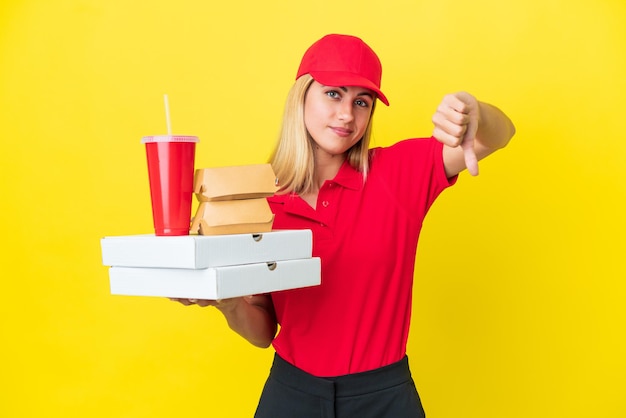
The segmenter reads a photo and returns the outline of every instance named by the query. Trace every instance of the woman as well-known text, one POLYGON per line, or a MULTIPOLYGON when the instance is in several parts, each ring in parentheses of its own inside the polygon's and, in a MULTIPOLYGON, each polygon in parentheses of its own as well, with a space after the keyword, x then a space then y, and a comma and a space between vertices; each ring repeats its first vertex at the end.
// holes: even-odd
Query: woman
POLYGON ((286 103, 282 131, 272 158, 272 164, 281 185, 280 192, 268 200, 275 215, 274 229, 311 229, 313 233, 313 255, 322 259, 322 282, 320 286, 221 301, 180 300, 185 304, 217 307, 225 316, 230 327, 254 345, 261 347, 272 345, 276 351, 274 363, 257 409, 256 417, 423 417, 424 413, 410 373, 406 351, 410 317, 415 255, 422 222, 429 208, 440 193, 455 182, 457 174, 466 168, 475 176, 478 161, 506 145, 515 132, 512 122, 499 110, 463 92, 445 96, 432 119, 434 126, 433 137, 404 140, 386 148, 369 149, 371 122, 376 102, 389 103, 381 89, 381 64, 373 50, 360 39, 352 36, 331 34, 317 41, 306 51, 286 103))

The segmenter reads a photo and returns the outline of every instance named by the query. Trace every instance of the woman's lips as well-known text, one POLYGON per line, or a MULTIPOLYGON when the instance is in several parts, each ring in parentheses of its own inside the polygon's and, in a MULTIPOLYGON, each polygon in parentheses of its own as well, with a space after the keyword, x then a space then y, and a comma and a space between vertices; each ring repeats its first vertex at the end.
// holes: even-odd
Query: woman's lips
POLYGON ((351 135, 352 131, 352 130, 346 128, 336 127, 331 127, 331 130, 337 135, 343 137, 347 137, 351 135))

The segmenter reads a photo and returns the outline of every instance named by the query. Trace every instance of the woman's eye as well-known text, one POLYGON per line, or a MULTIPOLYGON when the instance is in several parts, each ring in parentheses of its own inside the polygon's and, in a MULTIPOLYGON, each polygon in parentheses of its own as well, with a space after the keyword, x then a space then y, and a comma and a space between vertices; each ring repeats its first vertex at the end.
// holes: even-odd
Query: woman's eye
POLYGON ((339 95, 337 91, 332 90, 325 93, 327 94, 327 95, 332 98, 336 98, 340 96, 339 95))
POLYGON ((362 100, 356 100, 355 103, 357 106, 364 107, 368 107, 368 103, 366 101, 362 100))

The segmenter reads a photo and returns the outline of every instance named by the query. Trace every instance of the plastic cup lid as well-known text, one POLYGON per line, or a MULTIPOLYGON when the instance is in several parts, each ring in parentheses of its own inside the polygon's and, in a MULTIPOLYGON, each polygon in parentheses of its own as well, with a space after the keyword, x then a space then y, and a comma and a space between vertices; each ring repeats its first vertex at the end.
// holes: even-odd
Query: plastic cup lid
POLYGON ((191 142, 195 143, 199 142, 199 138, 195 136, 179 135, 159 135, 157 136, 147 136, 142 138, 141 143, 167 142, 191 142))

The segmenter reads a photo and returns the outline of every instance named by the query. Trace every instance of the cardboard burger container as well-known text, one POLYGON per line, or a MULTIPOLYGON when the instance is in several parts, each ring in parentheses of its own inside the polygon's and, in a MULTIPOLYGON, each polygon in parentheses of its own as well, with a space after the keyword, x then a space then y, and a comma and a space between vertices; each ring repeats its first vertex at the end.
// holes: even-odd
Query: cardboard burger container
POLYGON ((254 199, 201 202, 199 206, 190 228, 190 233, 196 233, 200 235, 217 235, 240 234, 271 232, 273 223, 274 216, 265 198, 254 199))
POLYGON ((197 198, 200 202, 209 201, 224 201, 263 198, 271 196, 278 190, 276 177, 270 164, 258 164, 254 165, 232 166, 212 168, 197 169, 195 173, 194 184, 194 192, 197 198))
POLYGON ((256 165, 232 166, 200 169, 196 170, 194 181, 194 194, 200 203, 191 225, 190 232, 202 235, 219 235, 253 233, 270 232, 272 228, 274 217, 265 198, 271 196, 278 190, 275 174, 269 164, 258 164, 256 165))

